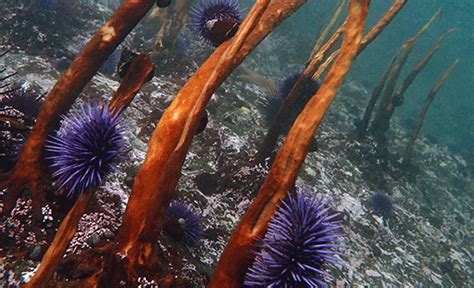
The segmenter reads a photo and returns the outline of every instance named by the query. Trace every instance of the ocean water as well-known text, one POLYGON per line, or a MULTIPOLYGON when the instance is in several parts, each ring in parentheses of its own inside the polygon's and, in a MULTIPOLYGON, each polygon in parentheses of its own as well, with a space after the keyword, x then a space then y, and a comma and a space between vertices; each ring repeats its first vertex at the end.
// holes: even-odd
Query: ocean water
MULTIPOLYGON (((474 64, 473 60, 474 42, 474 2, 470 0, 419 0, 408 2, 381 34, 357 57, 324 118, 295 183, 295 191, 304 191, 308 199, 324 199, 342 225, 336 247, 328 250, 336 252, 337 264, 324 263, 321 268, 333 277, 326 277, 317 272, 303 273, 305 278, 316 278, 333 287, 471 287, 473 282, 474 134, 474 64), (356 138, 356 124, 362 117, 373 90, 402 44, 416 33, 439 8, 442 14, 419 39, 401 71, 396 88, 436 40, 450 28, 456 28, 406 91, 403 104, 396 108, 383 144, 369 132, 366 137, 356 138), (402 158, 424 101, 438 78, 456 58, 458 63, 430 106, 409 163, 403 163, 402 158)), ((162 230, 153 242, 161 254, 160 265, 168 268, 137 276, 125 287, 206 287, 231 234, 254 199, 271 167, 272 157, 257 165, 254 159, 284 96, 277 93, 287 77, 303 70, 314 45, 336 8, 338 0, 310 0, 272 32, 223 83, 214 93, 206 108, 208 121, 202 121, 203 132, 194 136, 185 158, 178 183, 171 198, 188 206, 190 211, 174 220, 169 211, 162 230), (174 280, 173 286, 162 279, 170 274, 174 280)), ((168 8, 151 11, 134 29, 106 61, 84 89, 71 108, 76 111, 86 103, 107 103, 120 85, 121 79, 115 71, 123 48, 150 56, 155 65, 154 78, 144 85, 121 117, 122 136, 128 144, 126 156, 95 190, 92 202, 77 225, 77 232, 70 243, 50 285, 55 288, 64 285, 81 286, 96 266, 75 266, 74 261, 85 262, 87 252, 114 243, 130 198, 134 179, 147 154, 147 145, 163 114, 180 90, 216 48, 198 36, 192 25, 192 7, 201 7, 211 0, 185 0, 184 19, 176 14, 176 0, 168 8), (166 35, 160 40, 160 27, 166 35)), ((12 107, 7 102, 9 88, 18 87, 39 96, 47 94, 87 42, 122 2, 117 0, 78 1, 2 0, 0 4, 0 56, 0 82, 0 170, 0 206, 3 210, 9 187, 4 184, 36 120, 26 117, 26 107, 12 107), (26 127, 20 132, 10 129, 19 123, 26 127)), ((62 220, 74 202, 58 190, 51 158, 41 160, 45 168, 46 198, 41 207, 42 221, 34 221, 32 197, 28 189, 23 190, 14 210, 0 215, 0 287, 20 287, 34 275, 62 220)), ((392 1, 371 1, 365 32, 372 27, 391 5, 392 1)), ((235 1, 244 17, 255 1, 235 1)), ((313 287, 299 283, 290 277, 288 287, 313 287)), ((284 277, 284 273, 272 271, 274 278, 284 277)), ((252 253, 258 254, 262 246, 254 245, 252 253)), ((345 7, 337 23, 347 15, 345 7)), ((293 118, 300 112, 297 108, 292 108, 293 118)), ((292 124, 285 122, 284 134, 292 124)), ((267 287, 268 283, 246 287, 267 287)), ((285 141, 281 135, 277 148, 285 141)), ((308 258, 320 256, 315 251, 308 258)), ((263 236, 257 243, 266 243, 263 236)))

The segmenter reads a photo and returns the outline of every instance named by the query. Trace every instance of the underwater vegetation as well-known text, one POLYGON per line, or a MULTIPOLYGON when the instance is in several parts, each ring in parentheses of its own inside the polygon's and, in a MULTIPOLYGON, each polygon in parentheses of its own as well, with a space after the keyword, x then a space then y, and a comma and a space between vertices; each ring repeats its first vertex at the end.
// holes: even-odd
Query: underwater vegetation
MULTIPOLYGON (((185 43, 196 35, 185 27, 190 3, 213 4, 232 1, 146 0, 124 0, 120 7, 92 39, 82 52, 73 53, 70 38, 63 39, 69 49, 65 50, 47 42, 44 54, 35 44, 32 53, 22 48, 6 62, 23 65, 20 72, 50 92, 43 105, 42 112, 15 168, 0 183, 0 209, 7 220, 0 224, 0 242, 17 234, 12 245, 0 251, 0 271, 5 271, 2 261, 12 255, 34 255, 6 263, 25 267, 14 271, 18 283, 28 281, 25 287, 68 286, 129 287, 286 287, 397 286, 403 281, 409 286, 461 283, 440 275, 436 263, 453 263, 452 274, 468 275, 463 267, 463 236, 446 235, 450 247, 441 253, 436 241, 418 241, 426 226, 432 231, 421 240, 440 239, 457 219, 446 217, 438 227, 430 228, 421 221, 409 221, 433 210, 412 201, 400 203, 400 211, 409 202, 410 206, 393 225, 377 226, 378 221, 367 221, 363 203, 371 186, 386 191, 399 191, 410 200, 420 198, 414 192, 425 190, 389 170, 396 165, 377 170, 361 153, 367 146, 351 139, 352 125, 367 95, 364 84, 353 78, 340 86, 354 58, 363 32, 374 35, 368 26, 364 26, 369 0, 349 0, 349 17, 340 28, 326 26, 329 34, 320 36, 311 56, 323 67, 332 61, 319 75, 308 60, 303 78, 322 79, 333 84, 307 88, 301 80, 291 97, 287 96, 298 75, 290 75, 278 83, 270 80, 276 111, 289 111, 275 122, 287 129, 299 112, 303 111, 279 149, 263 163, 254 160, 265 128, 255 122, 265 118, 256 106, 263 93, 228 77, 277 25, 302 5, 303 10, 317 12, 325 17, 312 17, 317 22, 325 21, 328 11, 312 1, 258 0, 236 36, 214 50, 196 42, 185 43), (125 135, 131 147, 130 157, 119 166, 124 170, 106 177, 104 170, 112 170, 123 156, 106 145, 118 145, 101 131, 83 132, 88 129, 105 130, 116 116, 109 111, 124 111, 123 118, 131 129, 125 135), (94 77, 97 69, 117 45, 127 46, 140 52, 122 51, 116 77, 94 77), (48 67, 56 57, 81 53, 68 73, 60 75, 48 67), (350 244, 349 273, 345 273, 340 255, 346 247, 338 242, 344 230, 350 244), (105 112, 97 103, 92 105, 94 113, 84 112, 85 107, 68 114, 83 98, 102 99, 105 112), (295 184, 318 188, 323 198, 293 189, 295 184), (322 147, 317 153, 307 154, 316 129, 322 147), (18 223, 32 223, 23 230, 10 225, 10 215, 17 216, 18 223), (319 125, 335 95, 342 100, 336 102, 319 131, 319 125), (145 79, 150 76, 154 61, 160 66, 158 75, 149 84, 145 79), (100 41, 103 28, 115 30, 109 41, 100 41), (213 124, 200 137, 193 137, 204 129, 210 116, 213 124), (60 205, 66 192, 73 207, 60 205), (90 184, 92 178, 98 182, 107 177, 107 185, 90 184), (67 115, 61 128, 55 133, 61 115, 67 115), (162 17, 169 20, 152 25, 148 22, 162 17), (25 220, 23 206, 28 206, 31 216, 25 220), (163 53, 174 48, 189 54, 163 53), (187 204, 176 201, 184 191, 187 204), (344 228, 340 216, 332 207, 344 212, 344 228), (143 17, 137 31, 127 35, 143 17), (326 58, 322 50, 337 53, 326 58), (171 4, 170 9, 156 9, 156 5, 165 6, 171 4), (385 232, 386 237, 373 237, 377 232, 385 232), (66 135, 72 130, 78 132, 74 137, 66 135), (175 35, 183 35, 182 44, 175 35), (27 203, 21 198, 30 195, 27 203), (165 45, 159 44, 160 34, 165 45)), ((301 38, 297 32, 267 38, 248 61, 249 67, 275 75, 277 66, 284 71, 301 66, 298 57, 306 53, 299 48, 301 38), (286 52, 301 54, 290 59, 275 51, 283 46, 286 52)), ((232 35, 225 31, 228 23, 217 18, 206 21, 206 27, 224 38, 232 35)), ((92 29, 74 26, 74 35, 91 35, 92 29)), ((102 18, 86 15, 86 20, 100 26, 102 18)), ((451 158, 447 158, 446 170, 457 171, 451 158)), ((302 17, 292 17, 300 22, 298 28, 310 26, 302 17)), ((58 13, 40 14, 45 20, 58 13)), ((446 215, 457 208, 450 205, 446 215)), ((400 151, 398 143, 392 151, 400 151)), ((347 3, 341 0, 340 9, 347 3)))
POLYGON ((370 196, 369 201, 370 204, 375 213, 376 214, 385 218, 389 218, 393 213, 393 202, 392 200, 386 193, 382 192, 376 192, 370 196))
POLYGON ((336 219, 339 214, 333 214, 323 200, 315 198, 308 198, 305 192, 300 190, 295 193, 290 193, 286 200, 280 206, 268 225, 268 230, 261 244, 253 265, 249 270, 246 276, 245 283, 246 287, 312 287, 327 286, 324 279, 333 279, 325 270, 326 263, 342 263, 340 259, 336 258, 337 250, 340 246, 336 241, 341 235, 342 226, 340 221, 336 219))
POLYGON ((106 175, 114 170, 116 165, 119 160, 125 159, 127 149, 127 145, 123 135, 123 130, 120 124, 120 118, 112 113, 106 108, 102 108, 98 103, 82 105, 81 108, 76 111, 71 112, 68 116, 64 118, 62 126, 53 137, 52 135, 46 144, 46 149, 51 155, 46 158, 52 161, 50 166, 54 171, 52 175, 55 180, 57 190, 64 188, 70 198, 75 197, 82 193, 87 189, 101 185, 106 175))
MULTIPOLYGON (((302 73, 293 73, 278 82, 278 88, 276 94, 277 95, 269 93, 263 98, 258 101, 258 105, 260 106, 266 121, 267 125, 271 125, 271 124, 278 112, 285 99, 288 95, 301 74, 302 73)), ((320 85, 320 81, 318 80, 309 79, 304 86, 301 93, 303 97, 299 97, 292 110, 293 116, 289 119, 294 119, 304 107, 311 97, 315 94, 318 89, 320 85)))
POLYGON ((203 236, 203 228, 201 218, 191 207, 181 202, 176 201, 172 201, 166 213, 165 218, 164 231, 171 237, 175 240, 184 242, 188 245, 196 245, 203 236))
POLYGON ((229 39, 236 33, 239 26, 242 21, 242 16, 239 7, 238 1, 232 0, 211 0, 207 2, 204 1, 193 7, 190 19, 190 25, 202 40, 215 46, 219 46, 223 42, 229 39))

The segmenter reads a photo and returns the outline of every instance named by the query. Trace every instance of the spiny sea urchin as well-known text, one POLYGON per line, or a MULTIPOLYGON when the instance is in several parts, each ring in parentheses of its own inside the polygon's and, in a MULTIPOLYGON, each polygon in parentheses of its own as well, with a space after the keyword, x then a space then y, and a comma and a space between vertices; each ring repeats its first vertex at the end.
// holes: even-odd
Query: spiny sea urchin
POLYGON ((80 109, 72 112, 63 120, 62 128, 53 136, 47 141, 46 150, 51 154, 47 158, 52 161, 50 167, 54 170, 53 175, 57 189, 65 189, 68 197, 75 197, 90 187, 95 187, 102 184, 106 175, 110 172, 114 170, 117 162, 125 158, 127 144, 123 136, 123 132, 118 115, 112 114, 106 107, 102 108, 99 104, 88 104, 82 106, 80 109))
MULTIPOLYGON (((293 73, 286 77, 279 83, 278 90, 278 98, 286 98, 293 87, 301 75, 301 73, 293 73)), ((305 99, 305 103, 312 97, 319 88, 320 84, 319 80, 308 79, 303 87, 302 92, 303 96, 302 99, 305 99)))
POLYGON ((190 20, 191 26, 201 38, 215 46, 218 46, 225 41, 231 38, 237 31, 242 19, 241 13, 239 7, 238 1, 232 0, 211 0, 208 2, 202 2, 192 8, 190 20))
POLYGON ((193 245, 197 244, 203 235, 203 227, 201 223, 201 219, 199 215, 189 206, 181 202, 176 201, 172 201, 166 213, 165 218, 164 231, 174 239, 178 241, 182 241, 189 245, 193 245))
POLYGON ((324 279, 333 279, 324 268, 326 263, 341 263, 340 259, 334 256, 339 253, 335 250, 341 246, 336 241, 341 235, 342 224, 335 218, 340 214, 331 214, 330 209, 325 202, 319 199, 308 199, 303 191, 299 191, 290 194, 278 209, 268 226, 267 233, 261 242, 253 265, 248 271, 244 283, 246 287, 310 287, 327 286, 324 279))
MULTIPOLYGON (((278 83, 278 89, 276 95, 267 95, 262 99, 258 103, 262 110, 267 125, 271 125, 271 124, 278 112, 285 99, 288 95, 301 74, 302 73, 293 73, 286 77, 278 83)), ((290 119, 295 119, 297 115, 301 112, 304 107, 309 100, 316 92, 319 88, 320 82, 309 78, 303 87, 301 97, 299 97, 297 103, 293 106, 291 115, 290 119)))
POLYGON ((386 193, 382 192, 376 192, 370 196, 369 201, 370 204, 375 213, 376 214, 385 218, 389 218, 393 213, 393 202, 392 200, 386 193))

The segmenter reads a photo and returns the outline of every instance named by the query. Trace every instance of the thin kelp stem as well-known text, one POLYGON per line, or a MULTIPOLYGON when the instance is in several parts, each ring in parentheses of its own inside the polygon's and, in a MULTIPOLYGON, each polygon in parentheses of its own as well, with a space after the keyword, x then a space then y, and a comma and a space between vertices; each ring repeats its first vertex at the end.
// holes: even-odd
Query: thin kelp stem
POLYGON ((304 160, 315 132, 350 67, 352 62, 355 57, 362 38, 362 32, 370 0, 349 0, 349 11, 341 53, 336 61, 318 92, 308 103, 293 125, 284 144, 279 152, 271 169, 255 200, 250 207, 231 237, 222 255, 210 282, 209 287, 242 287, 246 271, 251 263, 255 240, 262 237, 271 218, 276 208, 285 196, 289 188, 295 181, 299 170, 304 160))
POLYGON ((54 239, 42 259, 40 266, 29 282, 23 286, 26 288, 39 288, 48 287, 48 282, 50 281, 70 242, 73 238, 77 230, 77 226, 82 216, 86 211, 92 195, 92 191, 89 189, 79 196, 74 205, 63 220, 56 234, 54 239))
POLYGON ((339 17, 342 10, 346 1, 342 0, 341 2, 336 9, 332 17, 325 28, 316 42, 311 53, 310 59, 314 58, 314 57, 320 50, 322 46, 325 39, 333 27, 339 17))
POLYGON ((359 54, 385 29, 396 16, 407 2, 407 0, 394 0, 392 4, 389 8, 384 14, 363 38, 360 45, 358 53, 359 54))
POLYGON ((371 129, 372 134, 375 136, 377 143, 381 145, 383 150, 386 143, 385 133, 389 128, 391 117, 393 114, 395 107, 391 100, 395 89, 396 83, 403 67, 417 42, 424 32, 426 32, 432 24, 441 14, 441 10, 438 10, 428 21, 415 35, 404 42, 397 54, 395 62, 391 70, 387 80, 387 84, 378 110, 375 116, 371 129))
POLYGON ((376 103, 384 88, 389 75, 392 70, 396 60, 396 57, 394 56, 391 61, 388 67, 384 73, 372 92, 371 96, 365 110, 363 118, 357 123, 356 132, 356 136, 359 140, 365 137, 370 120, 376 103))
POLYGON ((313 75, 323 60, 325 56, 336 43, 343 31, 345 23, 344 21, 331 37, 318 52, 309 62, 282 103, 275 119, 261 144, 255 157, 255 160, 259 163, 263 163, 267 157, 269 157, 272 152, 280 134, 283 125, 289 116, 292 108, 301 96, 301 92, 305 84, 313 75))
POLYGON ((412 83, 434 55, 441 47, 445 39, 448 35, 457 30, 454 28, 450 29, 443 34, 438 39, 420 60, 406 77, 403 82, 396 91, 392 97, 392 102, 396 101, 398 103, 403 103, 403 98, 406 91, 412 83))
POLYGON ((405 150, 402 162, 403 164, 407 164, 410 162, 414 149, 415 143, 424 122, 425 117, 436 95, 444 84, 459 61, 459 59, 456 59, 441 76, 437 80, 426 98, 423 105, 422 110, 421 110, 417 121, 415 126, 413 130, 409 141, 405 150))
MULTIPOLYGON (((361 44, 359 48, 358 55, 381 33, 395 17, 407 2, 407 0, 395 0, 386 12, 377 22, 364 37, 361 44)), ((333 52, 329 57, 328 55, 328 60, 322 65, 320 67, 313 77, 313 78, 318 79, 323 75, 327 68, 337 56, 339 52, 339 49, 333 52)))
MULTIPOLYGON (((304 83, 304 79, 308 79, 304 72, 295 84, 291 91, 284 104, 278 113, 274 122, 264 138, 258 150, 256 157, 256 161, 260 163, 270 156, 277 142, 281 129, 282 125, 288 116, 286 111, 291 109, 290 108, 289 104, 294 103, 293 97, 292 94, 298 94, 304 83)), ((406 0, 395 0, 391 6, 386 12, 364 37, 357 53, 358 56, 384 29, 394 18, 406 3, 406 0)), ((337 49, 328 56, 326 60, 321 65, 322 59, 315 66, 315 71, 311 70, 311 77, 314 79, 320 79, 327 68, 338 55, 339 53, 339 49, 337 49)), ((337 35, 339 29, 338 29, 333 36, 337 35)), ((331 39, 326 42, 331 43, 331 39)), ((319 53, 325 48, 323 47, 319 53)))
POLYGON ((49 134, 58 124, 59 116, 69 110, 75 100, 86 85, 107 58, 146 14, 156 1, 153 0, 125 0, 104 25, 92 38, 78 55, 69 68, 61 77, 45 99, 42 105, 35 125, 23 148, 18 161, 8 181, 2 184, 0 188, 8 187, 4 201, 4 213, 9 213, 15 204, 18 197, 23 188, 29 188, 32 194, 35 218, 39 219, 41 213, 39 208, 45 203, 45 192, 49 183, 48 178, 44 173, 45 169, 41 165, 44 144, 49 134))
MULTIPOLYGON (((65 252, 77 230, 78 224, 82 216, 86 211, 92 195, 97 188, 90 188, 80 195, 71 209, 61 223, 53 241, 46 252, 37 271, 31 279, 25 286, 26 288, 46 287, 51 279, 65 252)), ((154 65, 151 59, 147 56, 143 54, 139 54, 134 59, 119 87, 109 103, 109 110, 115 113, 121 113, 126 109, 144 84, 150 77, 154 70, 154 65)))
POLYGON ((154 64, 150 57, 143 54, 139 54, 135 56, 133 61, 128 70, 126 75, 123 79, 118 89, 114 94, 109 104, 109 110, 115 113, 120 113, 127 108, 141 88, 154 74, 154 64))

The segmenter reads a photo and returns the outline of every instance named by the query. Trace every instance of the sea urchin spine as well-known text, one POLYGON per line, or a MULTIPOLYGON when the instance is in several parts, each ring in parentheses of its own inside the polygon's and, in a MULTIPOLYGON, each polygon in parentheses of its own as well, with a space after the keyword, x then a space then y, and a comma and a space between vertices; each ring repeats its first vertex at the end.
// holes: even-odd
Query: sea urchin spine
POLYGON ((335 218, 340 214, 331 214, 330 209, 325 202, 318 199, 308 199, 302 191, 290 194, 278 209, 268 226, 268 231, 259 246, 260 250, 257 254, 253 265, 245 277, 245 287, 311 287, 326 286, 324 278, 333 279, 324 269, 325 263, 341 263, 340 259, 334 256, 339 253, 334 250, 340 247, 336 240, 341 236, 341 223, 335 218))
POLYGON ((56 135, 51 137, 48 141, 45 149, 51 154, 48 158, 51 162, 51 167, 54 171, 53 176, 58 189, 66 189, 68 197, 75 197, 90 187, 95 187, 101 185, 106 175, 115 169, 115 164, 120 160, 125 159, 126 149, 126 144, 118 115, 113 114, 106 108, 102 108, 97 104, 90 104, 82 106, 79 110, 70 113, 64 120, 61 128, 56 135))
POLYGON ((200 4, 193 7, 190 22, 193 28, 200 37, 202 39, 217 47, 218 46, 225 41, 231 38, 237 31, 239 26, 242 21, 242 17, 239 8, 238 2, 234 0, 212 0, 207 3, 201 2, 200 4))

